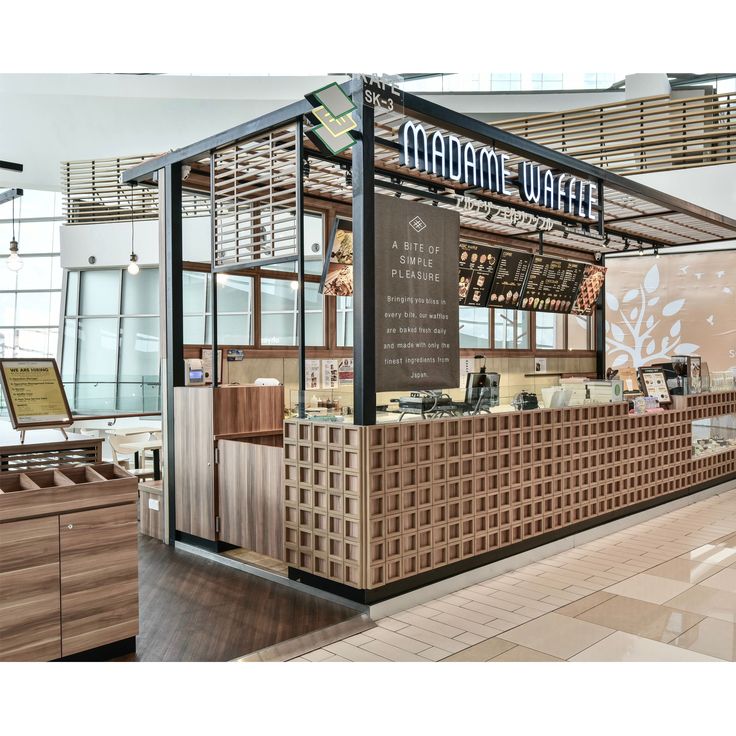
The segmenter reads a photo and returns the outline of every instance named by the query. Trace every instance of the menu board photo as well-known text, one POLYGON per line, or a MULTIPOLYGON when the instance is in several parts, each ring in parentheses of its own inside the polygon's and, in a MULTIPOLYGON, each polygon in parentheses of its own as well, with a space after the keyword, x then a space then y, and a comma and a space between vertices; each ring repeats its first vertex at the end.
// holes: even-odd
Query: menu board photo
POLYGON ((572 308, 584 268, 584 264, 560 259, 535 255, 521 304, 521 309, 559 313, 568 313, 572 308))
POLYGON ((533 258, 531 254, 503 249, 499 252, 497 268, 486 306, 492 306, 516 308, 520 307, 522 296, 533 258))
POLYGON ((461 243, 459 251, 459 304, 467 306, 485 307, 488 299, 500 252, 500 249, 481 244, 461 243))
POLYGON ((331 236, 328 242, 328 251, 325 258, 322 277, 320 285, 320 293, 331 296, 351 296, 353 292, 353 243, 352 222, 348 219, 337 217, 332 228, 331 236))
POLYGON ((606 267, 590 264, 585 267, 575 302, 572 308, 572 313, 579 315, 588 315, 592 313, 594 309, 605 280, 606 267))
POLYGON ((10 419, 14 429, 22 429, 38 427, 58 427, 71 425, 73 420, 55 359, 17 359, 0 359, 0 376, 10 419))

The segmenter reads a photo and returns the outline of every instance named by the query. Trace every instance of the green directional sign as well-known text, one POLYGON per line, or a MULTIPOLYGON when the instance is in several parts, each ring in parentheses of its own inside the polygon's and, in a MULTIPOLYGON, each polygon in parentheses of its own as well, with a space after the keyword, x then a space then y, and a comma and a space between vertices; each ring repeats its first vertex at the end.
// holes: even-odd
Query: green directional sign
POLYGON ((349 133, 358 126, 352 114, 356 107, 352 100, 340 87, 337 83, 333 83, 304 96, 314 107, 309 116, 316 126, 306 133, 318 147, 334 155, 341 153, 354 145, 357 140, 349 133))

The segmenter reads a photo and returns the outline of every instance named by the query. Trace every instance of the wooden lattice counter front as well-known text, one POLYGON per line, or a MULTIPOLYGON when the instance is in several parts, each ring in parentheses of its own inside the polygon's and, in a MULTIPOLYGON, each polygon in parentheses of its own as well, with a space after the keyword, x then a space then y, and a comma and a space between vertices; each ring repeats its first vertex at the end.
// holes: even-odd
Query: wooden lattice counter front
POLYGON ((673 410, 640 416, 629 415, 626 403, 397 423, 363 427, 294 420, 285 422, 285 555, 293 577, 300 571, 347 587, 367 591, 366 600, 376 600, 488 562, 609 519, 725 480, 736 475, 736 449, 693 458, 691 421, 736 413, 736 392, 732 391, 677 398, 673 410))

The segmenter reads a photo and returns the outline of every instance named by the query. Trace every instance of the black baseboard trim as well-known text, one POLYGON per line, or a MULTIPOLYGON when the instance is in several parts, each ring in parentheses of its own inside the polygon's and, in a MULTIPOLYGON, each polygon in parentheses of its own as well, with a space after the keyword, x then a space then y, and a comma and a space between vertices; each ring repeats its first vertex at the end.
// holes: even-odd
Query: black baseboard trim
POLYGON ((176 530, 175 541, 180 541, 187 544, 205 549, 211 552, 219 552, 218 542, 202 538, 198 536, 176 530))
POLYGON ((511 545, 463 560, 374 589, 358 589, 339 583, 325 579, 319 576, 290 567, 288 569, 289 578, 365 605, 375 604, 460 574, 527 551, 532 549, 587 530, 670 502, 736 479, 736 472, 696 486, 653 499, 648 499, 632 506, 612 511, 605 514, 578 522, 562 529, 551 531, 511 545))
POLYGON ((136 636, 124 639, 86 651, 60 658, 53 661, 62 662, 93 662, 106 661, 130 654, 136 652, 136 636))

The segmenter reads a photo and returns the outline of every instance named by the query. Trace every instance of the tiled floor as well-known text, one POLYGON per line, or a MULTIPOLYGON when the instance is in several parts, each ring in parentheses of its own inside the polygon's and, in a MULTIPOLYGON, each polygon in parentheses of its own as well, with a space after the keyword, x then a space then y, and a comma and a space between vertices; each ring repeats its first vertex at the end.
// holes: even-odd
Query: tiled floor
POLYGON ((629 528, 377 621, 376 627, 293 660, 304 661, 736 661, 736 489, 693 504, 629 528))

